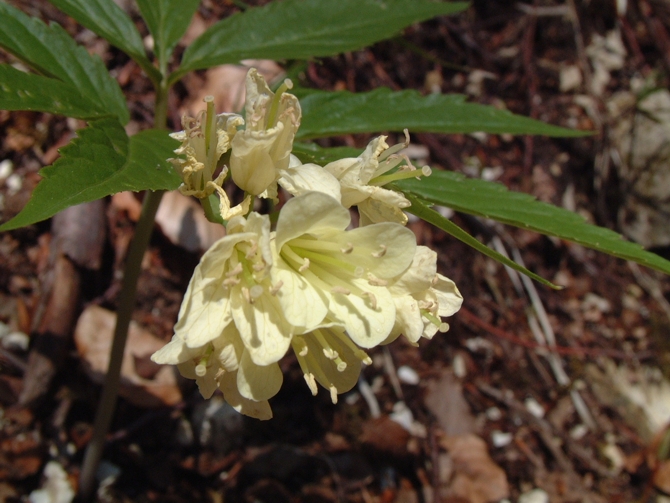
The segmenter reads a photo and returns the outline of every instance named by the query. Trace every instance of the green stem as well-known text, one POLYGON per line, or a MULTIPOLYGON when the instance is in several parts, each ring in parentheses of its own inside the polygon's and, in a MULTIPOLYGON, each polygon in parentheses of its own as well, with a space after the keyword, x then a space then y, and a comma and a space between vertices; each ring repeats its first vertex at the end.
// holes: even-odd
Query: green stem
POLYGON ((141 264, 148 245, 154 223, 154 218, 164 191, 146 192, 140 219, 139 219, 132 242, 130 244, 124 271, 117 314, 117 318, 110 356, 109 365, 105 379, 102 393, 96 414, 92 438, 88 446, 83 463, 80 479, 80 495, 81 501, 92 501, 93 493, 95 489, 95 476, 103 451, 116 404, 120 380, 120 373, 128 330, 135 304, 138 280, 141 272, 141 264))
MULTIPOLYGON (((144 254, 148 246, 154 224, 155 217, 164 191, 146 191, 141 214, 128 250, 120 292, 117 318, 109 361, 109 365, 103 386, 102 394, 96 413, 92 436, 86 451, 80 476, 79 493, 79 501, 84 502, 93 501, 96 488, 96 476, 117 402, 122 362, 130 323, 136 300, 137 286, 144 254)), ((165 128, 167 119, 167 102, 169 87, 167 79, 163 79, 156 89, 155 119, 154 128, 165 128)))

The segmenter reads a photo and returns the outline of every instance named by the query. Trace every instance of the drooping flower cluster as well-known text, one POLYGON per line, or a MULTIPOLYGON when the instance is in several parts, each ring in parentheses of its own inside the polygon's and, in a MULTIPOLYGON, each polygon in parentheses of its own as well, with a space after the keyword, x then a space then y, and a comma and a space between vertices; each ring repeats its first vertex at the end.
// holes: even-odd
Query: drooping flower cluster
POLYGON ((440 318, 456 313, 463 299, 454 283, 437 272, 437 253, 416 243, 415 235, 403 225, 408 221, 402 210, 410 204, 401 193, 381 187, 392 180, 430 173, 427 168, 418 172, 407 159, 396 154, 404 145, 388 148, 384 136, 374 139, 359 158, 342 159, 324 166, 302 163, 291 154, 293 139, 301 121, 299 101, 288 92, 290 81, 274 94, 254 69, 247 76, 246 120, 234 114, 214 115, 212 102, 198 119, 184 119, 184 131, 173 135, 183 143, 175 152, 183 157, 172 161, 184 180, 180 191, 202 199, 218 193, 221 217, 226 221, 227 234, 206 252, 196 268, 182 304, 172 341, 151 357, 158 363, 176 364, 183 376, 195 379, 203 396, 210 397, 218 387, 232 407, 245 414, 265 420, 272 416, 268 400, 281 388, 282 374, 278 361, 292 348, 311 392, 317 394, 317 382, 330 391, 333 402, 356 384, 362 363, 371 363, 365 350, 389 342, 403 333, 412 344, 449 328, 440 318), (250 197, 233 207, 222 187, 230 170, 233 182, 249 195, 276 199, 278 184, 293 196, 282 206, 273 232, 269 216, 249 211, 250 197), (361 226, 349 230, 351 206, 358 206, 361 226), (229 159, 229 168, 220 159, 229 159))

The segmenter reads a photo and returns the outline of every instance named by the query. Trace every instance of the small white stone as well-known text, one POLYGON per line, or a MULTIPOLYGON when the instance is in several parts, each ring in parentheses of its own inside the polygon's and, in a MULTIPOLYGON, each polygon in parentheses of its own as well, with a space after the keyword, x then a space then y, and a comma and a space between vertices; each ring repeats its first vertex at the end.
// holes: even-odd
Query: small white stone
POLYGON ((537 400, 532 397, 528 397, 524 402, 527 409, 531 414, 538 418, 544 417, 545 411, 541 404, 537 400))
POLYGON ((577 425, 571 429, 569 433, 571 437, 572 438, 576 440, 580 440, 587 434, 589 430, 587 426, 583 424, 579 424, 577 425))
POLYGON ((7 178, 5 182, 9 193, 12 194, 17 193, 21 189, 22 185, 22 178, 18 174, 14 173, 7 178))
POLYGON ((412 385, 419 385, 420 379, 418 373, 413 369, 407 366, 403 365, 397 369, 397 374, 398 378, 402 383, 412 385))
POLYGON ((485 411, 486 418, 492 421, 497 421, 501 419, 502 417, 502 413, 499 408, 495 407, 491 407, 485 411))
POLYGON ((513 434, 509 432, 502 432, 497 430, 493 430, 491 434, 491 440, 494 447, 499 448, 508 445, 512 442, 513 438, 513 434))
POLYGON ((29 346, 30 340, 29 336, 22 332, 16 331, 7 334, 1 337, 0 342, 3 348, 11 350, 27 351, 29 346))
POLYGON ((453 359, 452 363, 454 375, 459 378, 464 378, 467 374, 467 370, 465 360, 461 354, 456 354, 453 359))
POLYGON ((9 177, 13 172, 13 164, 11 160, 7 159, 0 161, 0 180, 3 180, 9 177))
POLYGON ((540 489, 534 489, 519 496, 518 503, 549 503, 549 496, 544 490, 540 489))

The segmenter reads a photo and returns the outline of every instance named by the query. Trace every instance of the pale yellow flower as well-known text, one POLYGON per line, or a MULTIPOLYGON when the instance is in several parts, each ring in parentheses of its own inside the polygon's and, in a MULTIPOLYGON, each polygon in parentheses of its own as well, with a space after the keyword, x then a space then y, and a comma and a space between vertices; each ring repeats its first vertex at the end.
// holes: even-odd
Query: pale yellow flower
POLYGON ((233 323, 239 332, 241 339, 254 362, 262 366, 277 362, 287 351, 294 328, 287 322, 270 276, 273 259, 270 244, 270 222, 268 216, 251 213, 248 218, 238 217, 231 219, 227 227, 228 235, 218 241, 204 254, 195 270, 184 298, 174 332, 191 348, 201 347, 217 338, 229 324, 233 323))
POLYGON ((279 213, 273 249, 277 257, 271 272, 273 283, 284 285, 276 294, 284 306, 284 314, 295 325, 306 327, 327 317, 333 323, 342 326, 357 345, 366 348, 374 347, 387 337, 393 326, 395 318, 395 305, 385 282, 408 269, 414 256, 416 242, 414 234, 403 226, 393 223, 381 223, 347 231, 351 214, 335 199, 321 192, 308 192, 288 201, 279 213), (295 292, 301 292, 304 299, 309 298, 309 305, 290 301, 295 292))
POLYGON ((437 273, 437 254, 432 250, 424 246, 418 246, 411 265, 408 269, 388 283, 388 288, 393 298, 396 308, 396 317, 394 326, 389 337, 385 342, 390 342, 403 333, 410 342, 415 343, 422 337, 430 339, 439 331, 446 332, 449 327, 441 318, 455 314, 461 307, 463 299, 458 289, 453 281, 437 273))
POLYGON ((300 123, 301 111, 298 99, 285 91, 293 86, 288 78, 275 95, 257 70, 252 68, 248 73, 246 83, 246 101, 245 106, 246 122, 245 129, 238 132, 232 140, 232 149, 230 163, 232 178, 236 185, 249 194, 272 198, 276 197, 276 183, 280 176, 280 171, 288 168, 294 137, 300 123))
POLYGON ((407 224, 407 217, 402 210, 412 205, 400 192, 383 188, 386 183, 405 178, 425 176, 430 174, 430 169, 426 166, 420 170, 416 169, 406 156, 397 155, 396 153, 409 145, 409 136, 405 129, 406 142, 390 148, 386 142, 386 136, 380 136, 372 140, 360 157, 341 159, 328 164, 323 168, 340 181, 341 187, 341 203, 345 207, 357 206, 360 214, 360 226, 381 222, 395 222, 403 225, 407 224), (399 166, 399 170, 390 174, 386 173, 399 166))
POLYGON ((195 118, 184 116, 182 120, 183 131, 173 133, 169 136, 183 143, 175 152, 181 157, 169 159, 182 178, 183 182, 179 189, 183 195, 192 195, 201 199, 208 198, 212 193, 217 193, 219 197, 221 215, 224 220, 228 220, 232 217, 248 213, 251 199, 247 198, 239 205, 232 207, 229 199, 222 186, 228 172, 228 167, 218 165, 222 155, 230 149, 231 143, 237 131, 237 127, 244 123, 242 117, 236 114, 225 114, 215 115, 213 97, 209 96, 204 99, 208 107, 195 118), (220 167, 220 172, 215 179, 214 176, 220 167))
POLYGON ((239 412, 260 419, 268 419, 273 416, 267 400, 277 393, 281 386, 283 378, 281 370, 276 363, 266 366, 255 365, 249 356, 234 324, 229 324, 218 337, 199 347, 188 347, 179 335, 174 335, 171 341, 151 357, 155 363, 176 365, 182 375, 187 378, 195 380, 203 397, 209 399, 217 388, 221 390, 226 401, 239 412))
POLYGON ((307 334, 294 336, 292 346, 304 375, 305 380, 313 395, 317 394, 317 382, 329 391, 332 402, 337 403, 338 395, 349 391, 357 383, 363 362, 369 366, 372 362, 368 355, 361 349, 357 347, 341 327, 335 326, 319 328, 307 334))

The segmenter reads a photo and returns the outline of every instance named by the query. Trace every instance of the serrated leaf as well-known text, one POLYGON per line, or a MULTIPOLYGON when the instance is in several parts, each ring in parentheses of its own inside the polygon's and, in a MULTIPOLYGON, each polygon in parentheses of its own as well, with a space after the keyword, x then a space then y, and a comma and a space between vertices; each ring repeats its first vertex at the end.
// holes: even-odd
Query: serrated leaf
POLYGON ((434 225, 485 255, 545 285, 555 289, 561 289, 562 287, 554 284, 529 270, 494 250, 483 244, 452 222, 431 208, 428 204, 417 197, 407 193, 408 200, 413 204, 405 210, 426 221, 434 225))
POLYGON ((201 0, 137 0, 141 13, 154 39, 154 50, 158 59, 160 68, 166 68, 169 59, 176 44, 184 34, 201 0))
POLYGON ((476 179, 469 179, 459 173, 447 171, 434 171, 431 176, 419 180, 413 179, 404 180, 395 184, 404 192, 413 194, 434 204, 445 206, 461 212, 488 218, 507 224, 575 242, 587 247, 625 259, 634 261, 645 266, 670 274, 670 262, 653 253, 645 251, 640 245, 625 240, 618 234, 608 229, 588 224, 582 216, 564 209, 540 201, 528 194, 510 191, 503 184, 476 179))
POLYGON ((26 110, 46 112, 55 114, 84 119, 109 115, 108 111, 99 107, 99 103, 92 103, 80 94, 78 90, 70 85, 55 79, 22 72, 8 65, 0 65, 0 110, 26 110))
POLYGON ((414 90, 392 91, 387 88, 380 88, 373 91, 362 93, 315 91, 296 90, 303 113, 302 122, 297 134, 300 139, 305 139, 355 133, 398 131, 408 128, 412 132, 461 133, 480 132, 543 135, 564 137, 588 135, 592 132, 578 131, 551 125, 489 106, 466 102, 466 96, 434 94, 423 96, 414 90))
POLYGON ((113 45, 127 54, 140 65, 145 72, 155 81, 160 80, 160 74, 147 58, 141 37, 130 17, 112 0, 49 0, 53 5, 73 18, 82 25, 109 41, 113 45))
POLYGON ((294 142, 293 147, 292 154, 299 158, 302 163, 314 163, 323 166, 333 161, 345 158, 353 158, 357 157, 362 153, 362 149, 350 147, 322 147, 314 143, 310 143, 294 142))
POLYGON ((431 0, 340 0, 334 1, 312 0, 286 0, 271 2, 263 7, 249 9, 225 19, 212 26, 189 46, 183 56, 182 65, 175 78, 189 71, 253 58, 272 59, 303 59, 330 55, 361 48, 394 35, 408 25, 438 16, 457 13, 469 6, 463 2, 438 2, 431 0))
POLYGON ((109 115, 116 115, 124 125, 129 119, 129 114, 123 94, 116 80, 111 77, 102 60, 97 56, 89 54, 84 47, 80 46, 59 25, 52 23, 49 27, 36 18, 32 18, 5 3, 0 2, 0 46, 20 59, 44 76, 56 78, 70 85, 79 92, 82 97, 92 103, 96 103, 96 108, 106 110, 109 115))
POLYGON ((35 189, 26 207, 14 218, 0 227, 0 231, 18 228, 46 219, 67 207, 101 198, 125 190, 175 190, 182 181, 166 160, 173 155, 173 151, 179 144, 164 131, 156 130, 145 130, 129 138, 117 119, 109 118, 92 120, 88 127, 78 131, 78 137, 61 149, 61 157, 51 166, 43 168, 39 174, 44 178, 35 189))

